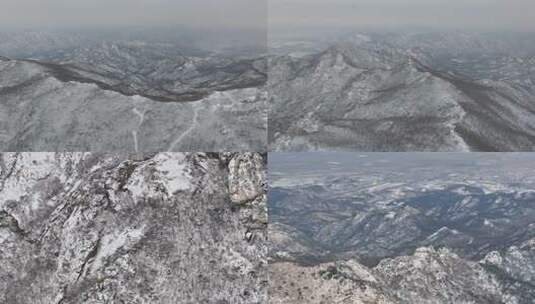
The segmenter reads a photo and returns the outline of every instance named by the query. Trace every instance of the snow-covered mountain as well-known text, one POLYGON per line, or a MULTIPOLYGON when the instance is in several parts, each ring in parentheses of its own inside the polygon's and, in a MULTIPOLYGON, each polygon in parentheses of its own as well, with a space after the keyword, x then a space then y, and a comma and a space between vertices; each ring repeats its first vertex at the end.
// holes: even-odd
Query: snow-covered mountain
POLYGON ((140 154, 56 153, 0 153, 0 303, 20 303, 187 303, 264 303, 267 299, 267 221, 264 156, 256 153, 162 153, 140 154))
POLYGON ((100 83, 107 88, 129 95, 141 95, 159 101, 178 102, 199 100, 216 91, 225 91, 234 89, 263 86, 266 79, 266 72, 265 60, 260 58, 252 59, 241 59, 211 56, 207 57, 185 56, 172 45, 162 44, 151 44, 147 42, 134 41, 130 42, 104 42, 95 46, 84 48, 76 48, 66 52, 62 52, 47 56, 39 57, 39 61, 59 63, 66 70, 57 77, 73 78, 100 83))
POLYGON ((0 50, 8 48, 11 59, 4 55, 0 60, 0 149, 4 151, 163 151, 171 150, 190 151, 266 151, 267 110, 265 85, 266 77, 266 63, 262 57, 235 56, 203 53, 186 54, 173 43, 132 40, 99 40, 93 37, 51 34, 22 35, 25 39, 0 42, 0 50), (32 40, 37 45, 47 45, 41 51, 31 48, 32 40), (82 42, 77 47, 71 40, 82 42), (31 56, 22 50, 31 50, 31 56))
POLYGON ((454 33, 442 34, 397 34, 351 35, 340 41, 333 41, 332 46, 321 52, 302 56, 278 55, 272 57, 269 64, 270 120, 269 140, 272 150, 324 150, 328 149, 370 151, 531 151, 535 149, 535 91, 532 86, 535 79, 535 44, 522 42, 523 37, 511 39, 454 33))
POLYGON ((137 95, 129 96, 112 89, 107 89, 107 85, 91 79, 82 79, 70 74, 73 70, 67 69, 60 65, 48 64, 32 61, 10 60, 0 62, 0 117, 0 148, 5 151, 175 151, 265 150, 266 122, 265 91, 259 88, 252 88, 216 91, 194 102, 162 102, 137 95))
MULTIPOLYGON (((294 189, 272 188, 270 192, 270 218, 275 224, 270 227, 274 244, 272 248, 273 255, 285 260, 306 260, 315 261, 330 260, 358 255, 363 263, 372 265, 384 258, 406 254, 421 246, 446 246, 464 258, 477 259, 484 257, 489 251, 506 249, 512 246, 517 246, 530 239, 535 237, 535 191, 498 191, 486 193, 480 188, 468 185, 458 184, 449 185, 442 189, 420 189, 402 184, 386 185, 381 188, 377 186, 347 194, 336 194, 330 190, 315 186, 294 189)), ((348 178, 348 188, 355 182, 348 178)), ((345 181, 338 179, 337 184, 345 181)))
POLYGON ((485 303, 527 304, 534 302, 535 214, 534 168, 532 153, 330 153, 276 153, 270 160, 270 189, 268 194, 270 257, 270 296, 274 303, 412 303, 418 304, 485 303))

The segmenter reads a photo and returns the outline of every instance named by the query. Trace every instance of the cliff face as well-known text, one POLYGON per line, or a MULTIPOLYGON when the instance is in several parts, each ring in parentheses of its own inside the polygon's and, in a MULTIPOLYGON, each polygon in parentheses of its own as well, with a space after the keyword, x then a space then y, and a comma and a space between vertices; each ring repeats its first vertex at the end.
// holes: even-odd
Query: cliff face
POLYGON ((0 302, 5 303, 216 303, 258 303, 266 301, 267 275, 267 222, 265 174, 265 161, 262 155, 253 153, 233 154, 192 154, 172 153, 150 154, 28 153, 13 154, 8 153, 0 155, 0 302))

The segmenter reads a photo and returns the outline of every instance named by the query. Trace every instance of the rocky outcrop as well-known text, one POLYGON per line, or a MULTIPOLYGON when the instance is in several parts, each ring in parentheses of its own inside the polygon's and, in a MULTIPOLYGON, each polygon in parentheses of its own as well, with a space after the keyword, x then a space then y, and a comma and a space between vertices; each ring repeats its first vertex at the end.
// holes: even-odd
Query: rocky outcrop
POLYGON ((466 303, 487 303, 528 304, 535 300, 533 289, 533 272, 533 247, 512 248, 498 261, 496 257, 477 262, 466 260, 461 258, 446 248, 436 249, 429 247, 421 247, 409 256, 402 256, 381 261, 376 267, 368 268, 353 260, 322 264, 314 266, 303 266, 287 262, 277 262, 270 265, 270 292, 270 299, 276 303, 364 303, 435 304, 466 303), (525 265, 521 274, 515 265, 525 265), (516 262, 502 262, 509 261, 513 255, 516 262), (493 263, 491 268, 488 263, 493 263))
POLYGON ((85 303, 265 303, 267 295, 267 236, 265 187, 255 188, 255 198, 236 204, 231 196, 251 197, 250 185, 264 185, 265 166, 262 156, 254 153, 245 154, 165 153, 142 154, 40 153, 9 153, 0 155, 0 302, 13 304, 42 303, 66 304, 85 303), (228 165, 237 163, 249 170, 245 172, 228 165))
POLYGON ((365 304, 369 303, 384 304, 394 304, 399 302, 389 293, 388 289, 384 289, 370 271, 357 263, 329 263, 312 266, 307 266, 286 262, 270 264, 270 303, 278 304, 295 303, 308 303, 312 304, 321 303, 344 303, 365 304))

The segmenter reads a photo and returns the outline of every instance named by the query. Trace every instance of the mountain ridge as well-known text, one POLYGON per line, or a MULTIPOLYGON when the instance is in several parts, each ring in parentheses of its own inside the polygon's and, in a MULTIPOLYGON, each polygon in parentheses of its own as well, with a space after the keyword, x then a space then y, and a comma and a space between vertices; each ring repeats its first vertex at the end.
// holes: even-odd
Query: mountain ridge
POLYGON ((321 52, 299 57, 281 55, 271 57, 268 82, 271 110, 269 140, 273 149, 297 151, 309 149, 320 150, 324 149, 374 151, 532 151, 535 147, 535 106, 532 102, 535 92, 529 88, 530 75, 529 64, 524 72, 515 73, 516 65, 500 65, 493 56, 485 59, 498 67, 494 69, 483 68, 481 63, 474 63, 483 77, 469 78, 462 76, 458 67, 442 72, 446 67, 452 67, 455 63, 447 60, 470 58, 467 51, 452 59, 441 53, 442 49, 434 41, 429 48, 403 48, 419 42, 395 43, 375 37, 370 40, 355 42, 347 41, 337 42, 321 52))
POLYGON ((0 62, 0 97, 3 101, 0 105, 0 116, 6 118, 1 121, 0 143, 4 150, 16 151, 83 150, 99 151, 103 149, 110 151, 141 150, 149 147, 163 151, 179 149, 183 151, 192 150, 211 150, 218 151, 226 149, 237 150, 244 149, 265 150, 265 145, 261 135, 267 127, 265 122, 266 116, 265 91, 261 88, 236 89, 225 91, 216 91, 199 100, 190 102, 159 102, 136 94, 131 96, 124 95, 116 90, 103 89, 92 80, 81 79, 75 74, 73 79, 69 71, 55 65, 44 65, 29 61, 10 60, 0 62), (65 114, 58 117, 57 113, 65 114))
POLYGON ((491 252, 481 261, 468 261, 461 258, 446 248, 435 249, 431 247, 420 247, 410 255, 383 259, 373 268, 367 267, 354 260, 347 260, 309 266, 304 266, 290 262, 270 262, 270 274, 272 278, 269 291, 271 300, 275 303, 379 303, 383 304, 426 303, 486 303, 529 304, 535 297, 533 290, 535 269, 522 268, 522 265, 533 265, 535 257, 534 247, 525 244, 533 243, 533 239, 524 244, 521 248, 512 247, 505 253, 491 252))

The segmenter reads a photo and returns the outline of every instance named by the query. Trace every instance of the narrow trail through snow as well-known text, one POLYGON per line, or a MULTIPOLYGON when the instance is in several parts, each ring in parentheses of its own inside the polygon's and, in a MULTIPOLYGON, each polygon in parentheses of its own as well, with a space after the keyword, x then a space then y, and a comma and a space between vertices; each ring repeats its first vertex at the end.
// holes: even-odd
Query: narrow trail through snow
POLYGON ((135 115, 139 117, 139 121, 137 126, 137 130, 133 130, 131 131, 134 143, 134 146, 135 152, 139 152, 139 151, 138 136, 137 138, 139 128, 140 128, 144 121, 144 117, 147 110, 148 109, 143 109, 143 111, 141 111, 135 107, 132 110, 135 115))
POLYGON ((198 124, 198 112, 199 110, 195 107, 193 107, 193 117, 192 122, 187 130, 186 130, 177 138, 171 144, 168 150, 168 152, 172 152, 175 148, 185 137, 189 135, 198 124))
POLYGON ((225 91, 224 93, 223 91, 223 95, 232 102, 234 103, 238 103, 238 100, 235 99, 234 96, 233 96, 229 93, 225 91))

